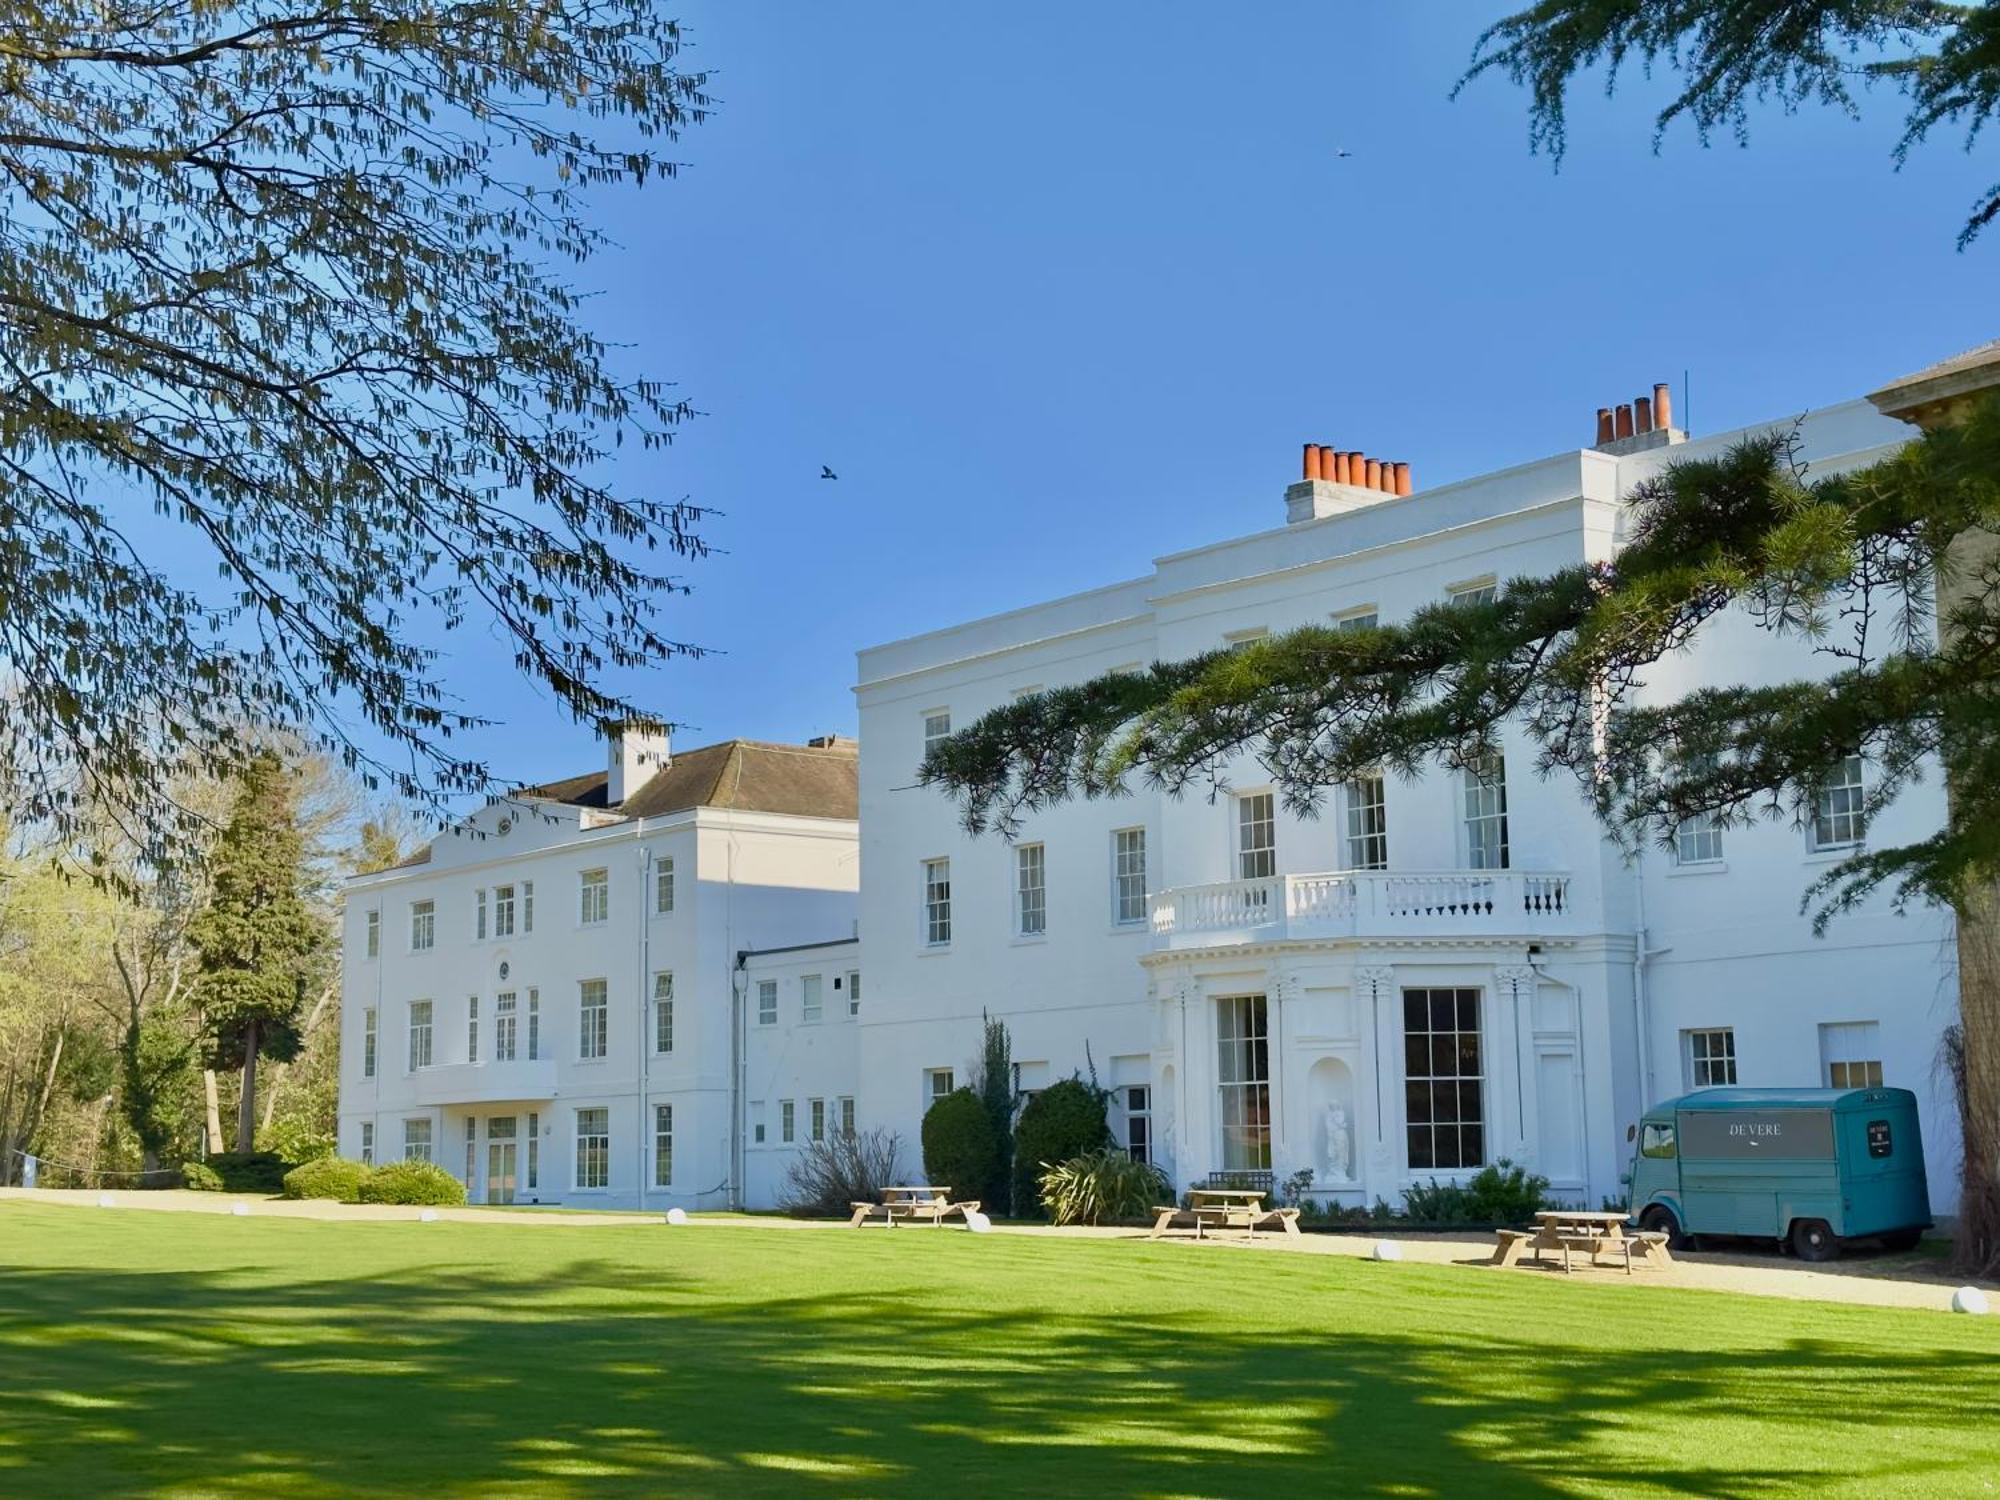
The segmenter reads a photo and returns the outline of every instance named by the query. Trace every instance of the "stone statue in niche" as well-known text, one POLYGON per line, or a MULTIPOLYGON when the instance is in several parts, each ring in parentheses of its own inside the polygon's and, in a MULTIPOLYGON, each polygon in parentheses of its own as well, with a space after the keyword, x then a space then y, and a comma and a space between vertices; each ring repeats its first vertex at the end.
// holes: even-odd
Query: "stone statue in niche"
POLYGON ((1336 1101, 1325 1107, 1323 1118, 1324 1140, 1323 1166, 1328 1177, 1338 1180, 1352 1180, 1352 1135, 1344 1106, 1336 1101))

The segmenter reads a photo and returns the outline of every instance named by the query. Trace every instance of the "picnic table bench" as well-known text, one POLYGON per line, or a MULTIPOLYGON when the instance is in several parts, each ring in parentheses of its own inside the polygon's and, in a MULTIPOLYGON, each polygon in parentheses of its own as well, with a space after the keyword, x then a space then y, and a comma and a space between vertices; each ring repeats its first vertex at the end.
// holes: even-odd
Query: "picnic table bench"
POLYGON ((1571 1254, 1585 1254, 1594 1266, 1604 1254, 1619 1255, 1629 1275, 1635 1262, 1663 1267, 1672 1263, 1664 1234, 1647 1231, 1628 1233, 1625 1229, 1626 1217, 1623 1213, 1574 1210, 1549 1210, 1537 1214, 1538 1227, 1533 1231, 1506 1229, 1497 1231, 1497 1245, 1489 1263, 1501 1267, 1516 1265, 1525 1254, 1539 1263, 1545 1251, 1560 1252, 1564 1273, 1571 1271, 1571 1254))
POLYGON ((1259 1228, 1278 1227, 1293 1238, 1300 1237, 1297 1207, 1265 1208, 1263 1189, 1200 1188, 1190 1190, 1188 1206, 1154 1206, 1155 1222, 1149 1238, 1157 1239, 1171 1227, 1192 1227, 1195 1239, 1203 1239, 1205 1230, 1239 1229, 1252 1240, 1259 1228))
POLYGON ((880 1202, 866 1201, 851 1201, 850 1227, 858 1228, 876 1218, 892 1229, 901 1220, 928 1221, 934 1226, 941 1226, 946 1218, 954 1213, 967 1220, 981 1208, 981 1200, 952 1200, 950 1186, 925 1185, 885 1186, 880 1202))

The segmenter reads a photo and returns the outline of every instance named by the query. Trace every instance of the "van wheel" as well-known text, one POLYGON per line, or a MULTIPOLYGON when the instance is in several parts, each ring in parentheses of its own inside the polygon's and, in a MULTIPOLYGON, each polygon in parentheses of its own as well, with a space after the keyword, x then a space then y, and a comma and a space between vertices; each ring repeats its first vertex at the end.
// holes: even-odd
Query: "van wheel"
POLYGON ((1686 1234, 1672 1210, 1657 1204, 1644 1209, 1638 1223, 1643 1231, 1666 1234, 1669 1251, 1697 1250, 1698 1244, 1694 1237, 1686 1234))
POLYGON ((1923 1232, 1922 1228, 1906 1228, 1881 1235, 1880 1240, 1885 1250, 1892 1253, 1905 1253, 1915 1249, 1921 1240, 1923 1232))
POLYGON ((1790 1241, 1793 1251, 1802 1262, 1825 1262, 1835 1260, 1840 1254, 1840 1241, 1825 1221, 1816 1219, 1803 1219, 1794 1222, 1790 1232, 1790 1241))

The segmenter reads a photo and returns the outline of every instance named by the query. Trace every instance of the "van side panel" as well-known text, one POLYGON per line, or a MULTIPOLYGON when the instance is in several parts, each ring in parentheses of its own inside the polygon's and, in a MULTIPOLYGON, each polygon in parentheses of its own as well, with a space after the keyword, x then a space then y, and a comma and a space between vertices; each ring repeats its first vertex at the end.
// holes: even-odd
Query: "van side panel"
POLYGON ((1747 1108, 1740 1110, 1680 1111, 1677 1118, 1684 1225, 1689 1232, 1783 1238, 1795 1218, 1825 1218, 1840 1234, 1841 1198, 1833 1117, 1828 1109, 1747 1108))
POLYGON ((1858 1236, 1928 1225, 1932 1221, 1918 1115, 1912 1099, 1892 1095, 1884 1098, 1857 1098, 1844 1101, 1836 1117, 1841 1167, 1845 1227, 1838 1232, 1858 1236))

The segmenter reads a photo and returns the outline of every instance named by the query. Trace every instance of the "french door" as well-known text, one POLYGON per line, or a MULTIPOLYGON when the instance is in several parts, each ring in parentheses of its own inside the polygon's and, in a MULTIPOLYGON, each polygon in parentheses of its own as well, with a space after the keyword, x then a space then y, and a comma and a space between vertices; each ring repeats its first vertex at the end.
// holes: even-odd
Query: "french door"
POLYGON ((487 1122, 487 1161, 485 1201, 489 1204, 510 1204, 515 1201, 518 1159, 517 1120, 514 1116, 490 1117, 487 1122))

